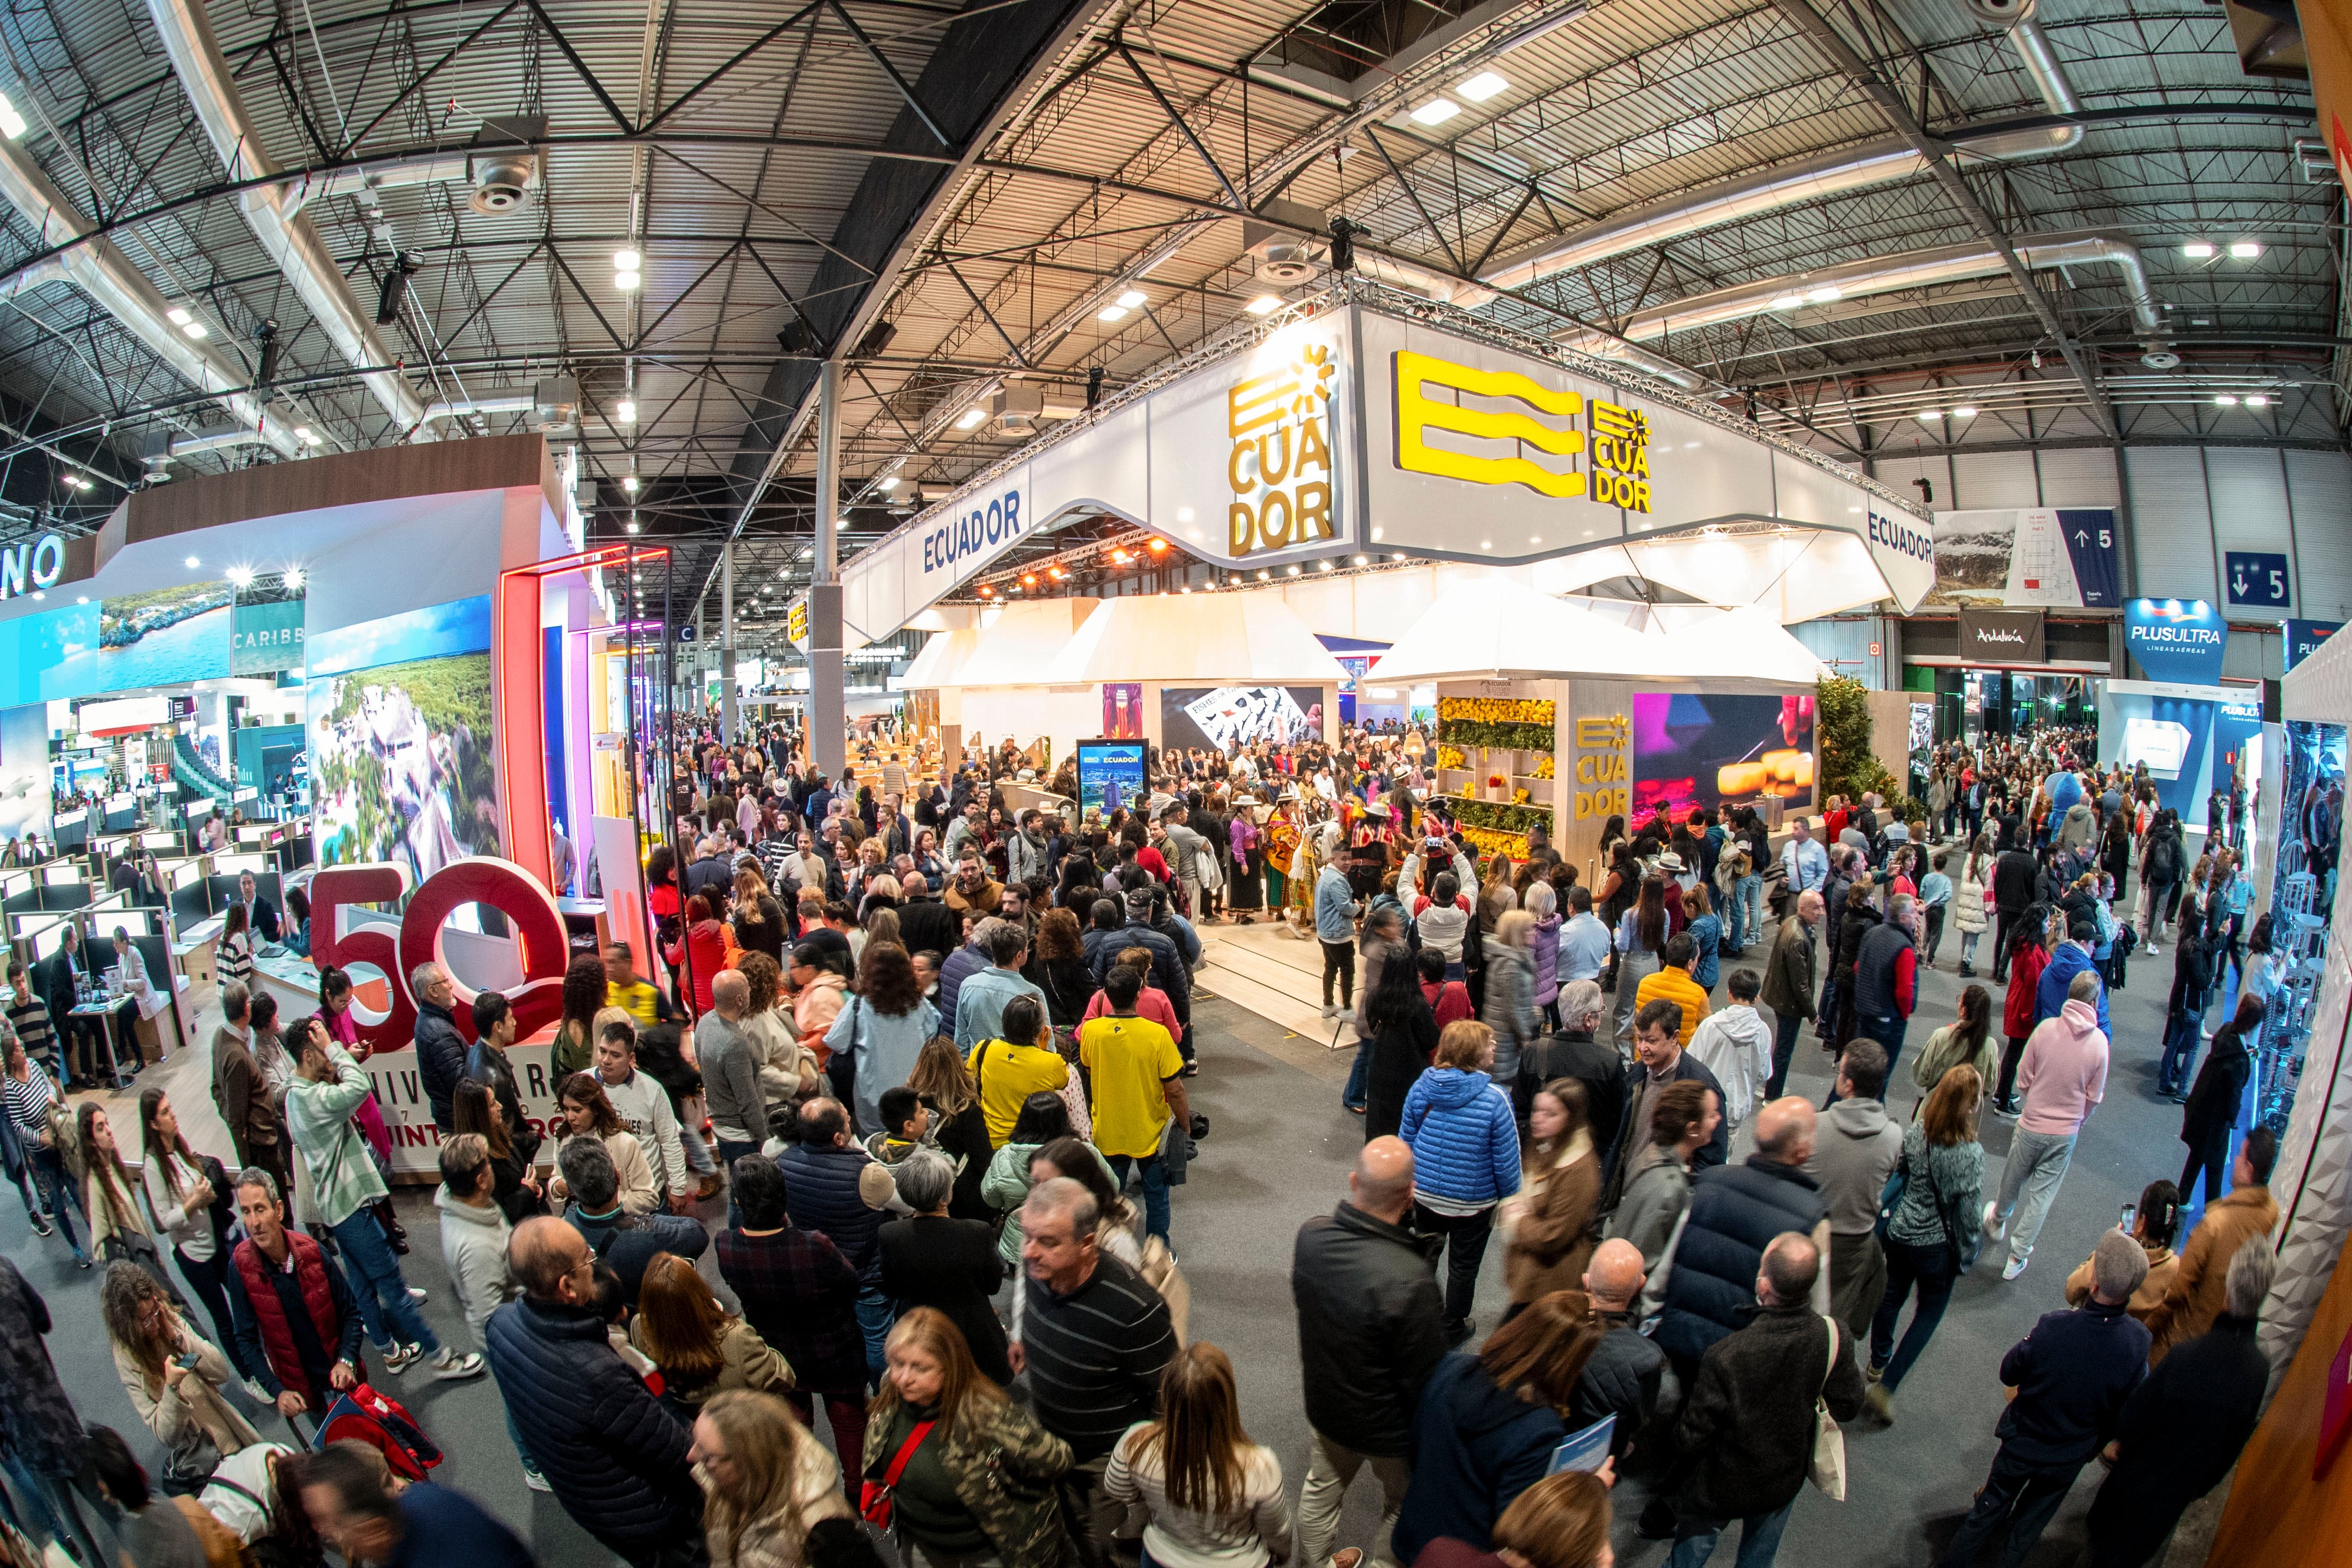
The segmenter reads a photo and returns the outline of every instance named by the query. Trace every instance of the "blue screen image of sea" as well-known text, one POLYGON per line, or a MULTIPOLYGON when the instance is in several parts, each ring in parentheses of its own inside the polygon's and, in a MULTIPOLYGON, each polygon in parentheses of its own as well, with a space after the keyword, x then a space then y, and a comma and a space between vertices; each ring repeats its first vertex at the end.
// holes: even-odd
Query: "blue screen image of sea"
POLYGON ((221 677, 229 671, 232 606, 225 601, 165 621, 121 629, 110 616, 100 645, 72 648, 58 667, 57 677, 66 689, 79 691, 123 690, 221 677))

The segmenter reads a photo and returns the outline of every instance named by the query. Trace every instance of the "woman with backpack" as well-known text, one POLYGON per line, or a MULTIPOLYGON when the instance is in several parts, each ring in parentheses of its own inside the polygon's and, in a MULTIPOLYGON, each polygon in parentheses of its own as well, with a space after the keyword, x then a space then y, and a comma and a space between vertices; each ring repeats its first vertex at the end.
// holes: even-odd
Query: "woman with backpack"
POLYGON ((1930 1340, 1948 1303, 1954 1285, 1974 1258, 1979 1244, 1984 1152, 1975 1132, 1983 1082, 1974 1067, 1962 1062, 1947 1071, 1928 1097, 1922 1116, 1906 1128, 1896 1173, 1901 1193, 1892 1211, 1881 1218, 1881 1232, 1889 1271, 1886 1289, 1872 1325, 1869 1371, 1874 1381, 1864 1399, 1881 1421, 1893 1422, 1893 1395, 1930 1340), (1897 1319, 1916 1286, 1919 1300, 1899 1346, 1894 1339, 1897 1319))
POLYGON ((217 1336, 215 1342, 235 1360, 236 1340, 226 1289, 234 1219, 233 1194, 225 1189, 230 1177, 220 1162, 197 1154, 185 1141, 167 1093, 158 1086, 142 1090, 140 1101, 142 1190, 157 1231, 169 1239, 181 1274, 207 1311, 217 1336))

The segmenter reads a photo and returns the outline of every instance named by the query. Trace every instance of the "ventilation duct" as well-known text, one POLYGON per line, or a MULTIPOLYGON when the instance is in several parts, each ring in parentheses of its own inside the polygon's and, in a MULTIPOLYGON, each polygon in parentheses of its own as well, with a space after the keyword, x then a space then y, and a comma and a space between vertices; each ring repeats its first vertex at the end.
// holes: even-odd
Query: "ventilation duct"
POLYGON ((572 377, 553 377, 536 383, 530 392, 497 392, 480 396, 437 401, 423 410, 417 425, 409 437, 413 443, 435 439, 435 426, 446 420, 471 416, 532 413, 541 430, 551 434, 575 426, 580 401, 577 382, 572 377))
MULTIPOLYGON (((249 227, 288 278, 318 325, 401 431, 418 426, 426 405, 398 371, 390 368, 391 358, 308 216, 288 205, 289 185, 269 182, 242 188, 236 199, 249 227)), ((148 0, 148 9, 180 81, 232 180, 268 179, 278 172, 244 105, 199 0, 148 0)))
POLYGON ((0 298, 51 282, 69 280, 190 384, 215 397, 239 426, 253 428, 283 457, 300 456, 303 444, 284 427, 269 422, 264 404, 246 389, 247 375, 208 345, 185 337, 168 319, 169 303, 110 237, 104 236, 47 178, 19 140, 0 139, 0 192, 37 231, 41 246, 63 248, 0 282, 0 298))
MULTIPOLYGON (((1972 242, 1885 257, 1752 282, 1690 297, 1637 313, 1626 322, 1622 336, 1638 342, 1784 310, 1800 310, 1807 303, 1890 292, 2005 273, 2008 262, 1989 243, 1972 242)), ((2096 264, 2117 267, 2152 368, 2168 368, 2176 362, 2163 345, 2163 319, 2151 292, 2143 258, 2134 241, 2117 230, 2085 230, 2022 237, 2012 242, 2017 256, 2028 268, 2063 268, 2096 264)), ((1595 354, 1610 352, 1599 335, 1570 332, 1557 340, 1595 354)))
MULTIPOLYGON (((1555 273, 1671 241, 1701 230, 1847 191, 1910 178, 1927 168, 1927 161, 1906 139, 1883 138, 1697 188, 1624 211, 1597 225, 1523 248, 1480 271, 1480 280, 1498 289, 1520 288, 1555 273)), ((2013 20, 2000 22, 2030 78, 2051 113, 2078 113, 2081 104, 2032 14, 2033 5, 2008 1, 2013 20)), ((1955 138, 1954 153, 1962 161, 2007 161, 2064 151, 2079 143, 2084 132, 2079 124, 1955 138)), ((1986 5, 2002 9, 2004 0, 1963 0, 1971 16, 1987 20, 1986 5)))

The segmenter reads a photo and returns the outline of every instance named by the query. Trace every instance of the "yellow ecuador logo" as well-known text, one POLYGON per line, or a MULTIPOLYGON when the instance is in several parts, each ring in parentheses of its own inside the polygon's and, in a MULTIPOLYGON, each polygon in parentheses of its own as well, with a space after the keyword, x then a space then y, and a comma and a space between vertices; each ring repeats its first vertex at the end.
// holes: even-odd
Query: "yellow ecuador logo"
POLYGON ((1333 395, 1328 385, 1336 371, 1326 345, 1307 345, 1288 363, 1269 374, 1242 380, 1228 391, 1229 457, 1229 536, 1234 556, 1334 539, 1330 443, 1333 395))
POLYGON ((1648 424, 1643 413, 1595 399, 1591 405, 1591 471, 1553 469, 1523 456, 1471 455, 1429 445, 1429 431, 1485 440, 1511 442, 1551 456, 1572 458, 1587 451, 1587 435, 1575 422, 1587 412, 1585 399, 1574 392, 1550 390, 1517 372, 1483 371, 1405 350, 1393 354, 1395 464, 1402 469, 1489 485, 1517 484, 1559 500, 1589 495, 1597 502, 1649 512, 1648 424), (1461 400, 1465 396, 1510 401, 1534 412, 1468 406, 1461 400), (1454 394, 1451 402, 1431 396, 1431 387, 1454 394))

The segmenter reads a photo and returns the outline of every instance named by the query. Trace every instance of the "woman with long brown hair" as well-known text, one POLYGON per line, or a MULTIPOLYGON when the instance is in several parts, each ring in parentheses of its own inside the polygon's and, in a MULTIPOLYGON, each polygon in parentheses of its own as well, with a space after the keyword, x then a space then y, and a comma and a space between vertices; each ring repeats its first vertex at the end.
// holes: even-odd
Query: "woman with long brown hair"
POLYGON ((510 1224, 516 1224, 542 1211, 541 1188, 532 1169, 524 1163, 513 1146, 502 1115, 488 1085, 469 1079, 459 1083, 452 1094, 452 1130, 455 1134, 475 1133, 485 1138, 496 1180, 495 1199, 510 1224))
POLYGON ((1954 1284, 1974 1259, 1979 1244, 1984 1152, 1975 1131, 1985 1079, 1975 1066, 1964 1062, 1948 1068, 1929 1095, 1920 1118, 1906 1128, 1898 1173, 1903 1181, 1902 1194, 1885 1226, 1888 1285, 1872 1326, 1870 1367, 1876 1379, 1864 1396, 1881 1420, 1893 1421, 1892 1396, 1929 1341, 1949 1301, 1954 1284), (1895 1342, 1895 1321, 1916 1284, 1919 1301, 1899 1346, 1895 1342))
POLYGON ((1412 1563, 1430 1542, 1444 1536, 1489 1551, 1496 1521, 1520 1494, 1544 1476, 1552 1451, 1568 1433, 1566 1422, 1582 1371, 1607 1331, 1583 1291, 1561 1290, 1540 1297, 1489 1336, 1476 1356, 1459 1352, 1444 1356, 1423 1387, 1412 1426, 1416 1458, 1393 1531, 1392 1551, 1399 1562, 1412 1563))
POLYGON ((934 1568, 959 1568, 972 1559, 992 1557, 1024 1568, 1060 1568, 1069 1556, 1055 1485, 1072 1467, 1071 1450, 978 1371, 961 1332, 936 1309, 916 1308, 899 1320, 886 1342, 887 1373, 868 1417, 859 1472, 867 1481, 888 1484, 901 1561, 934 1568), (915 1464, 917 1451, 929 1448, 929 1463, 915 1464))
POLYGON ((609 984, 603 959, 593 952, 574 955, 565 973, 561 994, 562 1012, 551 1049, 550 1070, 558 1079, 590 1069, 594 1065, 594 1016, 605 1005, 609 984))
POLYGON ((1085 1019, 1087 1006, 1097 993, 1096 984, 1084 951, 1078 915, 1069 909, 1049 909, 1041 918, 1022 973, 1046 997, 1050 1022, 1057 1030, 1075 1030, 1085 1019))
POLYGON ((226 1290, 235 1214, 225 1166, 194 1152, 184 1137, 167 1092, 152 1085, 140 1095, 142 1184, 154 1228, 169 1240, 181 1274, 207 1311, 217 1336, 215 1342, 236 1359, 235 1330, 226 1290))
POLYGON ((1181 1351, 1166 1364, 1160 1381, 1160 1419, 1131 1426, 1112 1451, 1103 1481, 1104 1496, 1123 1505, 1141 1504, 1148 1517, 1141 1538, 1145 1561, 1162 1568, 1255 1568, 1290 1557, 1292 1525, 1279 1460, 1271 1449, 1252 1441, 1242 1424, 1234 1370, 1225 1352, 1203 1341, 1181 1351))
POLYGON ((752 1390, 781 1394, 793 1388, 793 1372, 782 1357, 740 1317, 727 1311, 689 1260, 664 1251, 655 1255, 646 1265, 629 1331, 631 1342, 661 1370, 669 1399, 691 1410, 713 1395, 730 1390, 752 1390))
POLYGON ((952 1217, 992 1221, 996 1213, 982 1192, 994 1152, 973 1078, 950 1038, 942 1035, 925 1043, 905 1081, 932 1114, 932 1137, 940 1149, 960 1163, 948 1210, 952 1217))
POLYGON ((822 1520, 850 1517, 837 1464, 778 1397, 744 1389, 715 1393, 695 1415, 689 1459, 705 1497, 704 1521, 711 1568, 799 1568, 804 1561, 808 1529, 822 1520))
POLYGON ((1580 1080, 1560 1077, 1537 1089, 1530 1110, 1528 1137, 1521 1150, 1521 1189, 1500 1206, 1508 1299, 1514 1308, 1553 1290, 1579 1288, 1594 1246, 1593 1225, 1601 1196, 1600 1160, 1589 1129, 1586 1090, 1580 1080))
MULTIPOLYGON (((639 1141, 623 1124, 600 1079, 593 1072, 583 1071, 565 1077, 559 1088, 560 1120, 555 1123, 559 1161, 562 1147, 575 1138, 594 1137, 604 1145, 614 1166, 621 1208, 632 1215, 650 1214, 661 1207, 662 1200, 647 1158, 639 1141)), ((560 1174, 549 1179, 550 1196, 560 1204, 570 1196, 560 1174)))
POLYGON ((1663 949, 1670 933, 1664 878, 1653 874, 1641 879, 1637 900, 1617 921, 1615 938, 1617 952, 1614 1037, 1622 1048, 1633 1038, 1633 1023, 1640 981, 1661 969, 1663 949))
POLYGON ((781 963, 787 935, 782 904, 773 897, 761 872, 753 865, 745 865, 737 870, 732 882, 735 893, 732 931, 736 946, 744 953, 761 952, 781 963))
POLYGON ((109 1267, 101 1281, 100 1305, 117 1373, 137 1413, 166 1450, 163 1489, 179 1495, 194 1491, 223 1458, 259 1440, 257 1431, 220 1392, 240 1376, 222 1350, 194 1331, 150 1274, 131 1263, 119 1262, 109 1267))
POLYGON ((831 1057, 847 1054, 852 1063, 854 1108, 859 1131, 866 1134, 887 1131, 878 1107, 885 1090, 908 1083, 927 1043, 940 1033, 942 1022, 937 1007, 925 998, 906 948, 897 942, 869 941, 859 959, 854 992, 832 1019, 823 1037, 828 1052, 827 1072, 832 1072, 831 1057))
POLYGON ((1990 997, 1987 988, 1978 984, 1965 986, 1957 1001, 1955 1022, 1935 1029, 1914 1065, 1915 1082, 1922 1092, 1914 1112, 1916 1118, 1934 1089, 1951 1068, 1964 1063, 1973 1066, 1985 1081, 1992 1081, 2000 1056, 1991 1033, 1990 997))
POLYGON ((184 1300, 164 1273, 153 1235, 138 1199, 141 1183, 123 1162, 109 1116, 96 1100, 84 1100, 76 1111, 75 1127, 84 1180, 84 1207, 92 1227, 93 1251, 101 1261, 135 1261, 153 1277, 175 1305, 184 1308, 184 1300))

